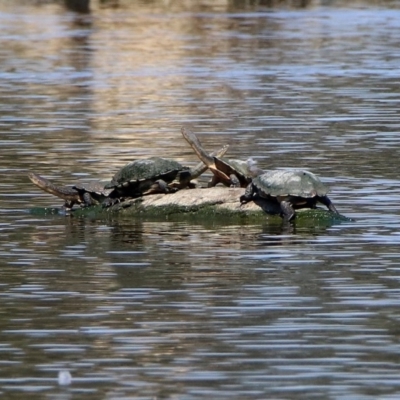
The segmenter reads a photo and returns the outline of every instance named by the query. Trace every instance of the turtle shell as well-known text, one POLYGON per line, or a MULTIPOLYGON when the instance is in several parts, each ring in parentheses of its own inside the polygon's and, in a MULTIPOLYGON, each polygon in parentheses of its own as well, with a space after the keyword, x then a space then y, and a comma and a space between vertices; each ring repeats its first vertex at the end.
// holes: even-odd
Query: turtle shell
POLYGON ((104 189, 104 182, 96 181, 86 183, 80 183, 73 186, 73 190, 74 189, 78 191, 81 205, 87 206, 96 204, 103 203, 113 190, 114 189, 104 189))
POLYGON ((104 188, 105 182, 96 181, 92 181, 94 182, 91 182, 79 184, 74 185, 73 188, 81 192, 87 192, 91 194, 95 194, 99 196, 108 196, 112 189, 106 189, 104 188))
POLYGON ((183 171, 189 171, 189 168, 183 166, 179 163, 173 160, 155 157, 141 160, 136 160, 122 167, 114 176, 109 184, 105 185, 105 189, 120 188, 125 187, 143 182, 148 180, 153 182, 159 179, 162 179, 168 183, 172 182, 178 174, 183 171))
POLYGON ((274 197, 281 196, 293 196, 305 198, 311 198, 317 196, 325 196, 329 190, 320 180, 316 175, 308 171, 302 170, 274 170, 263 173, 253 180, 254 186, 264 194, 274 197))
POLYGON ((214 157, 214 161, 216 170, 215 172, 219 175, 225 180, 228 179, 231 174, 235 174, 238 178, 242 186, 246 186, 251 180, 251 172, 248 165, 247 161, 240 160, 236 159, 229 159, 214 157), (218 174, 218 172, 222 172, 224 174, 218 174))
POLYGON ((244 176, 250 176, 250 173, 247 161, 240 160, 236 159, 229 159, 214 157, 216 167, 224 171, 228 172, 232 170, 244 176))

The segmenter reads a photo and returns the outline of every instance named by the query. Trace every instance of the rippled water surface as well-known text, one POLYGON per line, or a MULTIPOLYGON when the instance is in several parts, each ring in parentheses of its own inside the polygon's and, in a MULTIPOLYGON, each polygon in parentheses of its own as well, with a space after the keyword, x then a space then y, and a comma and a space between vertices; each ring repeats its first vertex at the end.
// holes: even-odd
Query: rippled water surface
POLYGON ((56 2, 0 1, 0 180, 0 397, 10 399, 78 398, 93 399, 397 399, 400 395, 400 241, 399 120, 400 10, 396 2, 284 2, 274 7, 273 2, 179 1, 92 2, 90 13, 79 14, 56 2), (294 226, 292 230, 283 229, 279 221, 238 224, 221 220, 92 219, 28 213, 32 207, 61 207, 61 200, 39 191, 26 177, 31 169, 60 183, 71 184, 82 179, 106 179, 131 159, 163 155, 194 165, 197 158, 180 137, 180 126, 189 123, 209 150, 230 143, 230 157, 254 157, 263 168, 300 167, 316 172, 331 188, 330 197, 340 211, 356 222, 330 226, 294 226), (71 385, 59 385, 57 375, 65 369, 73 375, 71 385))

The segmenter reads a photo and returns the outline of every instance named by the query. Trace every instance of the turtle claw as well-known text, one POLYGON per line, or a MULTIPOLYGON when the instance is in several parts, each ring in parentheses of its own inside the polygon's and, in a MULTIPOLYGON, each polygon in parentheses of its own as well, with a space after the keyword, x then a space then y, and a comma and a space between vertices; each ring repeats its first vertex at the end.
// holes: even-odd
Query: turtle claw
POLYGON ((295 216, 295 212, 291 203, 288 201, 283 200, 283 201, 280 202, 280 205, 282 212, 281 214, 284 221, 290 222, 295 216))
POLYGON ((230 187, 233 188, 241 187, 241 186, 240 182, 238 178, 235 174, 231 174, 230 176, 230 180, 231 184, 230 187))
POLYGON ((74 203, 75 202, 69 201, 65 201, 64 206, 64 208, 66 212, 70 212, 72 210, 74 203))
POLYGON ((121 198, 112 198, 108 197, 102 204, 103 209, 104 208, 108 208, 124 200, 121 198))
POLYGON ((242 205, 243 205, 251 201, 251 199, 250 199, 244 194, 245 195, 241 195, 239 199, 239 200, 241 204, 242 205))
POLYGON ((154 186, 154 190, 162 193, 168 193, 173 190, 168 185, 163 179, 158 179, 153 186, 154 186))

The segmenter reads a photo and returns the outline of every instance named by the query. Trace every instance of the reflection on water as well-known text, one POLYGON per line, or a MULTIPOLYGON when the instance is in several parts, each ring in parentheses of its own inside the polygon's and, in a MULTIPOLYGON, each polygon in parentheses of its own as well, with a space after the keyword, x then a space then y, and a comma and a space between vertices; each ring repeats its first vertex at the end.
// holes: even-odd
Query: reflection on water
POLYGON ((87 398, 228 398, 247 399, 396 398, 400 395, 398 329, 400 296, 398 263, 400 186, 395 163, 398 158, 398 73, 399 11, 396 2, 279 2, 129 2, 91 2, 91 13, 76 13, 55 2, 0 2, 1 43, 0 96, 0 234, 1 275, 0 392, 10 399, 26 394, 33 398, 83 396, 87 398), (82 179, 109 179, 119 166, 135 158, 164 155, 194 166, 196 157, 179 135, 181 125, 188 123, 194 126, 206 148, 213 149, 229 142, 230 157, 257 159, 262 168, 301 167, 317 173, 332 189, 330 196, 341 213, 356 219, 356 223, 331 226, 297 226, 285 230, 278 222, 232 224, 227 221, 94 219, 76 218, 58 214, 43 216, 26 212, 33 207, 60 207, 60 201, 32 186, 25 173, 30 169, 66 185, 82 179), (71 386, 58 386, 58 372, 68 370, 72 376, 71 386))

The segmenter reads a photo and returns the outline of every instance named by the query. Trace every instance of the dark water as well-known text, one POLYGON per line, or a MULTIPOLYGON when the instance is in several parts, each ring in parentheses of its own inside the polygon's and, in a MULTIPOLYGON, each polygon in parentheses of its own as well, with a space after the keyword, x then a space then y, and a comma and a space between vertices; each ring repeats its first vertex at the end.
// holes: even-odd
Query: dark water
POLYGON ((0 398, 169 399, 397 399, 400 395, 400 260, 399 119, 400 11, 396 2, 317 2, 269 7, 261 2, 136 2, 92 3, 90 14, 76 14, 55 3, 1 1, 0 6, 0 256, 0 398), (299 167, 314 171, 331 187, 331 198, 341 212, 357 222, 327 227, 301 227, 285 233, 278 222, 234 225, 223 221, 101 220, 70 218, 60 215, 42 217, 27 213, 28 208, 60 206, 60 200, 38 191, 25 176, 29 169, 66 184, 83 179, 109 178, 121 165, 135 158, 163 155, 194 165, 197 158, 179 136, 180 125, 190 123, 210 150, 229 142, 231 157, 255 157, 262 168, 299 167), (72 375, 71 386, 58 386, 57 374, 68 369, 72 375))

